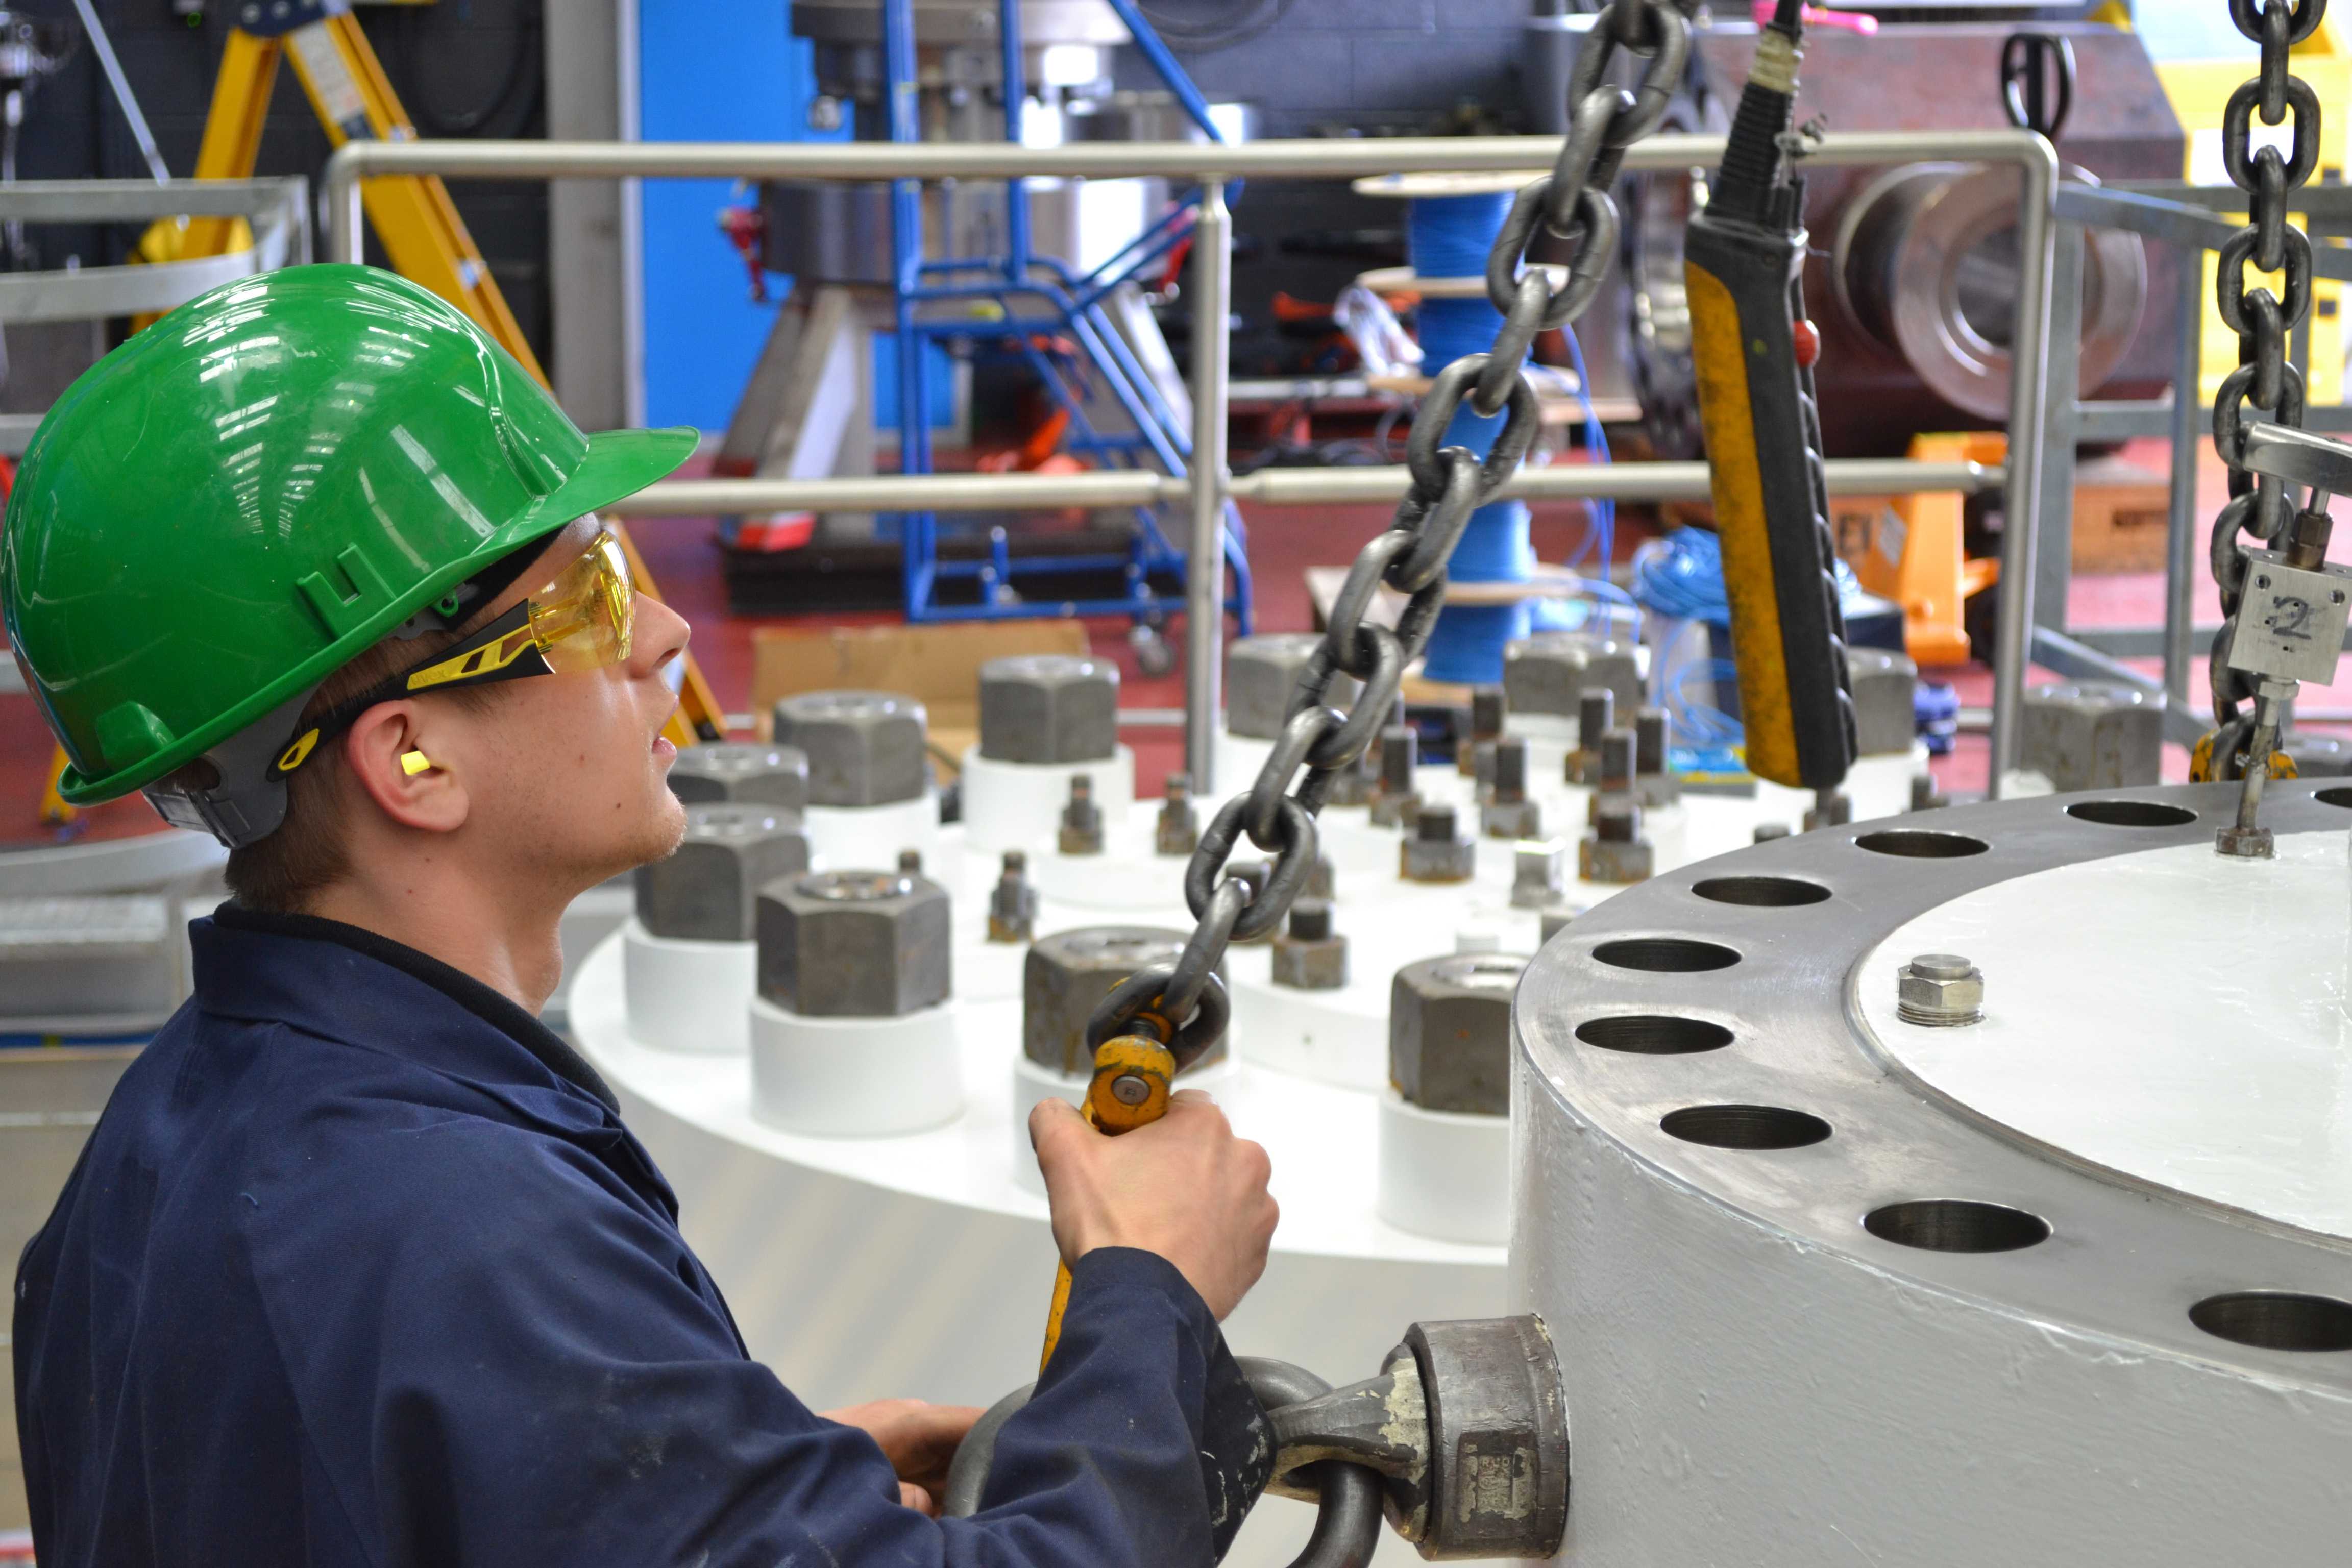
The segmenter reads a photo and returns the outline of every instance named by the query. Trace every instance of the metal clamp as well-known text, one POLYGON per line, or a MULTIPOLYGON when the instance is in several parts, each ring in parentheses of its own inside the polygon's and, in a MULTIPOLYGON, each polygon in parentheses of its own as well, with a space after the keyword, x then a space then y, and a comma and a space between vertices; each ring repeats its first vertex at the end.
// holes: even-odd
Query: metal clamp
MULTIPOLYGON (((1357 1463, 1328 1459, 1309 1465, 1318 1512, 1309 1541, 1289 1568, 1367 1568, 1377 1546, 1382 1512, 1381 1477, 1357 1463)), ((1006 1422, 1030 1401, 1036 1386, 1032 1383, 1003 1397, 976 1422, 957 1452, 941 1500, 943 1517, 968 1518, 980 1512, 997 1438, 1006 1422)), ((1238 1358, 1241 1370, 1260 1404, 1275 1413, 1328 1394, 1328 1383, 1290 1363, 1262 1358, 1238 1358)))

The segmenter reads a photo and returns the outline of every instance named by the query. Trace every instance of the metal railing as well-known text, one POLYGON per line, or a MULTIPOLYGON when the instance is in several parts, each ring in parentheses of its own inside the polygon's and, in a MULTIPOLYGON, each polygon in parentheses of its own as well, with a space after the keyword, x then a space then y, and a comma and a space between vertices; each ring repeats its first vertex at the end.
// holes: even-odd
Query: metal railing
MULTIPOLYGON (((2226 245, 2242 226, 2217 215, 2245 211, 2248 196, 2233 185, 2200 186, 2170 182, 2140 182, 2105 188, 2063 183, 2054 195, 2053 323, 2050 352, 2052 392, 2046 416, 2045 494, 2054 499, 2072 495, 2077 443, 2158 437, 2169 438, 2164 616, 2158 627, 2072 628, 2066 616, 2065 592, 2071 571, 2071 517, 2046 510, 2041 520, 2041 584, 2031 646, 2038 662, 2069 679, 2111 681, 2165 696, 2165 737, 2190 748, 2213 724, 2204 699, 2193 689, 2213 634, 2196 629, 2194 595, 2208 532, 2196 510, 2198 454, 2207 447, 2213 409, 2201 396, 2203 328, 2213 285, 2203 275, 2202 255, 2226 245), (2080 275, 2086 226, 2123 228, 2176 251, 2180 325, 2172 395, 2147 401, 2095 400, 2075 395, 2073 343, 2080 316, 2080 275), (2121 660, 2160 654, 2162 677, 2151 679, 2121 660)), ((2298 189, 2290 206, 2305 216, 2315 278, 2352 281, 2352 251, 2327 237, 2352 228, 2352 190, 2323 185, 2298 189)), ((2352 405, 2314 403, 2305 410, 2305 428, 2352 434, 2352 405)), ((2308 315, 2290 335, 2288 363, 2299 373, 2308 369, 2311 333, 2308 315)))
MULTIPOLYGON (((1093 142, 1033 150, 1003 143, 759 143, 373 141, 348 142, 330 159, 321 182, 330 259, 360 260, 365 178, 432 174, 445 178, 823 178, 857 181, 1161 176, 1202 182, 1203 221, 1195 240, 1200 318, 1214 321, 1226 313, 1231 224, 1215 222, 1228 179, 1342 179, 1389 173, 1528 171, 1530 181, 1552 165, 1559 142, 1547 136, 1268 141, 1232 144, 1093 142)), ((1816 166, 1870 166, 1927 159, 2008 164, 2021 169, 2021 307, 2014 330, 2006 465, 1832 462, 1828 478, 1832 492, 2000 488, 2005 519, 1992 741, 1993 788, 2012 759, 2032 631, 2043 446, 2056 155, 2045 138, 2025 130, 1832 133, 1808 145, 1804 162, 1816 166)), ((1049 509, 1183 500, 1191 519, 1190 562, 1220 561, 1224 503, 1230 499, 1267 506, 1395 501, 1408 483, 1404 467, 1275 470, 1236 479, 1223 461, 1229 383, 1222 334, 1199 332, 1194 345, 1194 461, 1188 474, 945 475, 803 480, 667 481, 613 510, 641 515, 694 515, 734 511, 1049 509)), ((1633 464, 1523 470, 1505 493, 1527 498, 1697 499, 1708 494, 1704 463, 1633 464)), ((1201 741, 1214 726, 1223 573, 1188 571, 1188 752, 1198 790, 1213 788, 1201 741)), ((1634 143, 1623 160, 1628 172, 1714 167, 1726 147, 1721 136, 1657 135, 1634 143)))

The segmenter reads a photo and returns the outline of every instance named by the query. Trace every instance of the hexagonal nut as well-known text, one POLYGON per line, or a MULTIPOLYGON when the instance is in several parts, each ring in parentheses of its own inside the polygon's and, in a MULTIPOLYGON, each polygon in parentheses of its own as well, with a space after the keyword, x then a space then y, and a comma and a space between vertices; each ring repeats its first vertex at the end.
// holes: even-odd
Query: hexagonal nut
POLYGON ((2147 784, 2159 783, 2164 702, 2160 695, 2116 683, 2078 682, 2031 688, 2024 696, 2021 745, 2021 765, 2046 776, 2058 792, 2147 784))
POLYGON ((758 805, 722 802, 688 805, 686 832, 678 848, 664 859, 638 867, 635 873, 635 911, 640 923, 652 936, 673 940, 740 942, 753 937, 755 903, 761 889, 776 879, 806 870, 811 858, 807 837, 797 816, 758 805))
POLYGON ((1923 974, 1916 964, 1905 964, 1898 973, 1898 1017, 1915 1024, 1949 1026, 1972 1023, 1980 1018, 1984 996, 1984 982, 1982 973, 1971 965, 1960 975, 1923 974))
POLYGON ((949 895, 929 879, 893 872, 843 870, 780 879, 760 889, 756 915, 759 991, 771 1003, 808 1016, 898 1017, 946 1000, 950 992, 952 935, 949 895))
POLYGON ((1627 722, 1644 700, 1640 657, 1634 644, 1573 632, 1544 632, 1507 643, 1505 651, 1503 683, 1509 712, 1574 718, 1582 691, 1587 686, 1610 689, 1621 721, 1627 722))
MULTIPOLYGON (((1311 634, 1262 634, 1234 640, 1228 648, 1225 671, 1226 722, 1230 734, 1263 740, 1277 740, 1300 671, 1324 638, 1311 634)), ((1345 710, 1353 700, 1359 684, 1349 677, 1335 676, 1325 700, 1327 705, 1345 710)))
POLYGON ((1515 851, 1514 879, 1510 900, 1514 908, 1543 910, 1556 903, 1562 894, 1565 847, 1558 840, 1521 841, 1515 851))
POLYGON ((1540 838, 1542 835, 1542 812, 1538 802, 1529 799, 1514 803, 1488 802, 1480 806, 1481 833, 1486 837, 1510 840, 1540 838))
POLYGON ((1509 1109, 1511 1002, 1527 961, 1519 956, 1488 952, 1422 960, 1398 971, 1391 984, 1390 1049, 1391 1083, 1408 1102, 1433 1110, 1505 1116, 1509 1109))
POLYGON ((989 660, 980 668, 980 754, 991 760, 1019 763, 1062 763, 1098 761, 1113 757, 1117 743, 1118 668, 1108 660, 1064 655, 1022 655, 989 660))
MULTIPOLYGON (((1099 926, 1064 931, 1035 940, 1026 956, 1024 973, 1023 1049, 1029 1061, 1066 1077, 1085 1077, 1091 1069, 1092 1057, 1085 1039, 1087 1025, 1096 1005, 1119 983, 1148 964, 1173 964, 1184 948, 1189 933, 1170 929, 1135 926, 1099 926)), ((1223 1058, 1225 1047, 1222 1041, 1192 1066, 1223 1058)))
POLYGON ((1461 837, 1425 839, 1412 833, 1402 840, 1400 848, 1400 876, 1405 879, 1433 883, 1465 882, 1474 876, 1475 866, 1475 842, 1461 837))
POLYGON ((796 748, 808 757, 808 798, 814 805, 855 807, 890 804, 921 797, 930 780, 926 751, 926 710, 915 698, 886 692, 845 690, 803 693, 779 700, 773 710, 774 741, 796 748))
POLYGON ((1349 978, 1349 949, 1346 936, 1332 928, 1329 903, 1315 900, 1303 900, 1293 907, 1293 920, 1273 940, 1271 977, 1275 984, 1304 990, 1336 990, 1347 985, 1349 978))
POLYGON ((1596 832, 1588 833, 1579 844, 1579 876, 1584 881, 1610 885, 1624 885, 1648 879, 1654 873, 1654 847, 1645 837, 1627 841, 1604 838, 1596 832))
POLYGON ((808 758, 795 747, 751 742, 715 742, 690 746, 678 752, 667 777, 672 793, 685 805, 730 801, 760 805, 798 813, 808 804, 808 758))
POLYGON ((2275 847, 2273 830, 2261 826, 2248 827, 2226 825, 2216 831, 2216 849, 2218 854, 2237 858, 2269 859, 2274 858, 2275 847))
POLYGON ((1916 683, 1916 665, 1906 656, 1878 648, 1849 647, 1846 657, 1852 695, 1856 714, 1858 752, 1864 755, 1907 754, 1913 746, 1916 725, 1914 704, 1916 683))

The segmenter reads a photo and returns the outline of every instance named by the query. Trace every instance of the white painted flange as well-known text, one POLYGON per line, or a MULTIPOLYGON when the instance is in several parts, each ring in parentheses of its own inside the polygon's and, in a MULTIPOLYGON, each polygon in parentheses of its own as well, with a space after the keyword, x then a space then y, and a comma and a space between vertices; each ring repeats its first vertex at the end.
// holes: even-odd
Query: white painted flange
POLYGON ((2284 1223, 2352 1239, 2352 1141, 2346 1136, 2347 934, 2346 834, 2280 831, 2273 860, 2225 858, 2204 841, 2065 865, 1980 888, 1927 911, 1892 932, 1853 974, 1858 1012, 1886 1052, 1936 1089, 2026 1137, 2114 1170, 2284 1223), (1902 1022, 1896 1012, 1897 972, 1909 958, 1928 952, 1966 955, 1984 974, 1983 1019, 1975 1025, 1936 1028, 1902 1022), (2232 942, 2271 926, 2282 940, 2232 942))
POLYGON ((1223 800, 1250 787, 1272 752, 1272 741, 1235 735, 1221 727, 1217 732, 1213 752, 1215 763, 1214 787, 1203 790, 1199 780, 1194 781, 1195 794, 1210 810, 1223 800))
MULTIPOLYGON (((1028 942, 992 942, 980 936, 956 943, 953 952, 953 988, 957 1001, 985 1002, 1018 998, 1022 993, 1028 942)), ((959 935, 966 934, 976 925, 984 931, 986 915, 984 910, 958 910, 959 935)))
POLYGON ((803 814, 814 870, 888 870, 896 868, 902 850, 912 848, 922 854, 927 869, 942 858, 938 801, 935 792, 929 791, 909 801, 864 807, 808 806, 803 814))
MULTIPOLYGON (((1132 811, 1121 823, 1106 822, 1102 854, 1063 856, 1050 840, 1028 850, 1029 876, 1044 900, 1091 911, 1131 911, 1157 899, 1180 910, 1184 906, 1181 883, 1185 859, 1159 857, 1155 851, 1156 809, 1132 811)), ((1039 924, 1040 934, 1062 928, 1039 924)), ((1190 927, 1189 914, 1178 923, 1190 927)))
POLYGON ((962 810, 969 848, 978 853, 997 854, 1011 848, 1031 849, 1055 844, 1074 777, 1087 776, 1108 832, 1128 821, 1135 797, 1135 760, 1131 749, 1118 744, 1110 757, 1075 763, 1018 763, 986 758, 976 744, 967 750, 961 763, 962 810))
POLYGON ((2236 784, 2155 787, 2000 802, 1779 840, 1632 891, 1571 925, 1530 964, 1515 1003, 1513 1301, 1543 1316, 1557 1343, 1577 1448, 1576 1498, 1559 1563, 1596 1568, 1703 1562, 1797 1568, 1851 1563, 1995 1568, 2067 1564, 2320 1563, 2342 1557, 2342 1477, 2352 1455, 2352 1258, 2344 1242, 2341 1015, 2347 795, 2329 781, 2276 781, 2262 804, 2278 860, 2222 863, 2212 836, 2236 811, 2236 784), (1895 962, 1940 948, 1985 969, 1984 1022, 1932 1031, 1890 1018, 1895 962))
POLYGON ((1387 1079, 1389 970, 1366 974, 1354 963, 1351 950, 1350 984, 1335 990, 1311 991, 1272 984, 1262 964, 1235 965, 1231 984, 1236 1013, 1248 1016, 1251 1060, 1258 1066, 1348 1088, 1370 1089, 1387 1079))
MULTIPOLYGON (((1342 904, 1370 888, 1396 879, 1400 833, 1396 827, 1371 825, 1366 810, 1327 807, 1318 819, 1318 852, 1332 862, 1339 899, 1342 904)), ((1253 853, 1245 837, 1235 857, 1253 853)))
POLYGON ((1435 1111, 1410 1104, 1391 1087, 1381 1094, 1377 1210, 1382 1219, 1399 1228, 1435 1239, 1475 1245, 1502 1245, 1510 1230, 1510 1122, 1507 1117, 1435 1111))
POLYGON ((961 1067, 953 1012, 944 1004, 898 1018, 806 1017, 754 996, 750 1003, 751 1111, 761 1121, 782 1131, 817 1137, 872 1138, 917 1132, 954 1121, 962 1109, 961 1067))
MULTIPOLYGON (((1017 1185, 1042 1197, 1045 1189, 1026 1132, 1030 1112, 1044 1100, 1059 1097, 1074 1106, 1082 1106, 1089 1080, 1086 1077, 1064 1075, 1036 1065, 1024 1054, 1014 1056, 1013 1075, 1013 1171, 1017 1185)), ((1239 1070, 1238 1061, 1230 1049, 1224 1058, 1180 1075, 1175 1087, 1203 1091, 1214 1097, 1232 1086, 1239 1070)))
POLYGON ((634 1038, 653 1048, 696 1054, 740 1055, 749 1049, 748 1005, 756 989, 757 945, 751 942, 687 941, 652 936, 632 917, 623 928, 624 978, 630 1032, 634 1038))

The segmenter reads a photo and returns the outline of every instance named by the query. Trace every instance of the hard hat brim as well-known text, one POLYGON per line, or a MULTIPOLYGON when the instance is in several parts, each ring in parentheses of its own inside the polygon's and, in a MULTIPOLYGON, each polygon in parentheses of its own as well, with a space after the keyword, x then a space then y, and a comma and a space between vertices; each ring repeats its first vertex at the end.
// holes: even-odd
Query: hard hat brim
POLYGON ((85 805, 117 798, 167 776, 327 677, 391 632, 417 611, 498 560, 562 530, 570 521, 628 496, 669 475, 694 453, 699 434, 690 427, 604 431, 589 436, 587 450, 565 481, 493 531, 478 549, 436 569, 392 605, 311 658, 292 668, 215 720, 128 767, 97 779, 85 778, 70 764, 58 780, 58 792, 69 805, 85 805))

